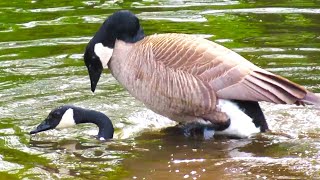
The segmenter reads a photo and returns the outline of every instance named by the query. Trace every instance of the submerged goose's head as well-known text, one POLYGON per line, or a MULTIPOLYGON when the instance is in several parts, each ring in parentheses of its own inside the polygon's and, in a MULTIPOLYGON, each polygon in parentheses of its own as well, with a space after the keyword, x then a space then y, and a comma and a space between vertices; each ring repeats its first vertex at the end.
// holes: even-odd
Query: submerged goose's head
POLYGON ((31 130, 30 134, 35 134, 44 131, 52 129, 59 129, 71 127, 77 124, 86 123, 92 123, 96 124, 99 128, 97 139, 104 140, 113 138, 114 129, 111 121, 106 115, 102 113, 97 111, 89 110, 74 106, 65 105, 52 110, 49 114, 45 120, 32 131, 31 130))
POLYGON ((140 25, 139 20, 134 14, 129 11, 118 11, 113 14, 107 18, 100 28, 93 37, 88 44, 84 56, 84 60, 88 70, 90 78, 91 84, 91 89, 93 93, 99 80, 99 79, 103 69, 106 68, 109 61, 112 55, 112 49, 114 48, 116 40, 121 40, 126 42, 133 43, 143 39, 144 33, 140 25))

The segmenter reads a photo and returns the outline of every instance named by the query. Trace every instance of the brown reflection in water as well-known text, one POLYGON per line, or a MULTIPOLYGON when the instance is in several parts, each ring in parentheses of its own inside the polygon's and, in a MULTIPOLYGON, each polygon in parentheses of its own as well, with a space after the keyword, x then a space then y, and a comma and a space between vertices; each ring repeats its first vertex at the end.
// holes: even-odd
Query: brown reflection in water
POLYGON ((289 179, 287 178, 301 179, 307 177, 306 170, 310 164, 310 160, 299 157, 295 152, 289 152, 290 147, 299 144, 298 142, 292 143, 272 143, 272 139, 267 138, 262 135, 258 135, 255 139, 233 139, 217 138, 209 140, 201 140, 198 138, 187 138, 181 135, 160 134, 156 135, 151 133, 146 133, 137 138, 138 147, 149 150, 140 154, 135 158, 125 159, 123 163, 126 169, 130 171, 132 176, 128 179, 136 178, 137 179, 227 179, 259 179, 276 178, 289 179))
POLYGON ((190 137, 186 137, 180 132, 165 131, 157 132, 153 131, 144 133, 134 139, 126 140, 114 140, 102 143, 95 140, 89 142, 85 142, 77 140, 63 140, 55 142, 38 141, 30 140, 30 147, 41 149, 49 154, 53 152, 58 152, 58 158, 52 160, 58 169, 50 170, 65 177, 93 178, 100 177, 109 177, 110 173, 120 168, 122 172, 117 172, 117 175, 121 175, 125 179, 217 179, 293 179, 320 178, 314 167, 320 163, 317 159, 317 148, 311 146, 312 143, 302 139, 290 139, 286 137, 276 137, 269 135, 258 135, 252 139, 229 139, 221 137, 216 137, 210 140, 205 140, 200 136, 190 137), (306 149, 311 152, 303 154, 306 149))

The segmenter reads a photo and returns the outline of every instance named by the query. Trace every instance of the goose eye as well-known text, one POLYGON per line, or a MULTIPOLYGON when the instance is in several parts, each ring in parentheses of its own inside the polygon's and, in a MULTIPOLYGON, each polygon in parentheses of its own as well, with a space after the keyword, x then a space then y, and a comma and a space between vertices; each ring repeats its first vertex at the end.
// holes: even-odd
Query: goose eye
POLYGON ((51 114, 53 118, 59 118, 60 116, 60 112, 54 112, 51 114))

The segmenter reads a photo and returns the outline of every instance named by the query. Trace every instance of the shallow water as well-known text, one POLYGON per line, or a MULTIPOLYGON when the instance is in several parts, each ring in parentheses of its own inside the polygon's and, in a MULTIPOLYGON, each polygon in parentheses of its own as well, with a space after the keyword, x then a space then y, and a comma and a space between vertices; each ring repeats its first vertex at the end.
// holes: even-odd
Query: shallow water
POLYGON ((187 138, 181 134, 170 131, 165 127, 173 127, 175 123, 152 113, 128 94, 106 70, 99 83, 95 94, 91 93, 89 80, 82 56, 85 45, 108 15, 119 9, 129 9, 138 15, 147 34, 173 32, 195 34, 202 36, 234 50, 259 66, 286 77, 316 92, 320 92, 320 2, 303 0, 240 1, 232 0, 186 0, 106 1, 36 0, 24 1, 13 0, 0 2, 0 142, 0 179, 54 179, 65 178, 88 179, 184 179, 320 179, 320 112, 309 108, 261 103, 273 134, 262 134, 250 139, 240 140, 220 138, 205 140, 201 137, 187 138), (58 131, 53 130, 30 137, 28 133, 36 125, 43 120, 51 109, 64 104, 72 104, 101 111, 107 114, 113 121, 116 127, 115 139, 110 142, 101 143, 91 137, 97 133, 97 128, 91 125, 82 125, 75 128, 58 131))

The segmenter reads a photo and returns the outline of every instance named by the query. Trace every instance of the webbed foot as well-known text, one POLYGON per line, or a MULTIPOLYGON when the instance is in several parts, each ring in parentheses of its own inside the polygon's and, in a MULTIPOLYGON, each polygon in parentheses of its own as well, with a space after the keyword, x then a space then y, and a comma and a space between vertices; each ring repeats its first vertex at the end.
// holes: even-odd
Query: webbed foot
POLYGON ((229 127, 231 122, 229 118, 227 121, 222 124, 212 123, 212 122, 209 124, 204 124, 197 122, 193 122, 185 124, 182 125, 183 133, 186 137, 192 137, 200 135, 200 134, 203 135, 204 139, 210 139, 214 137, 215 131, 221 131, 229 127))

